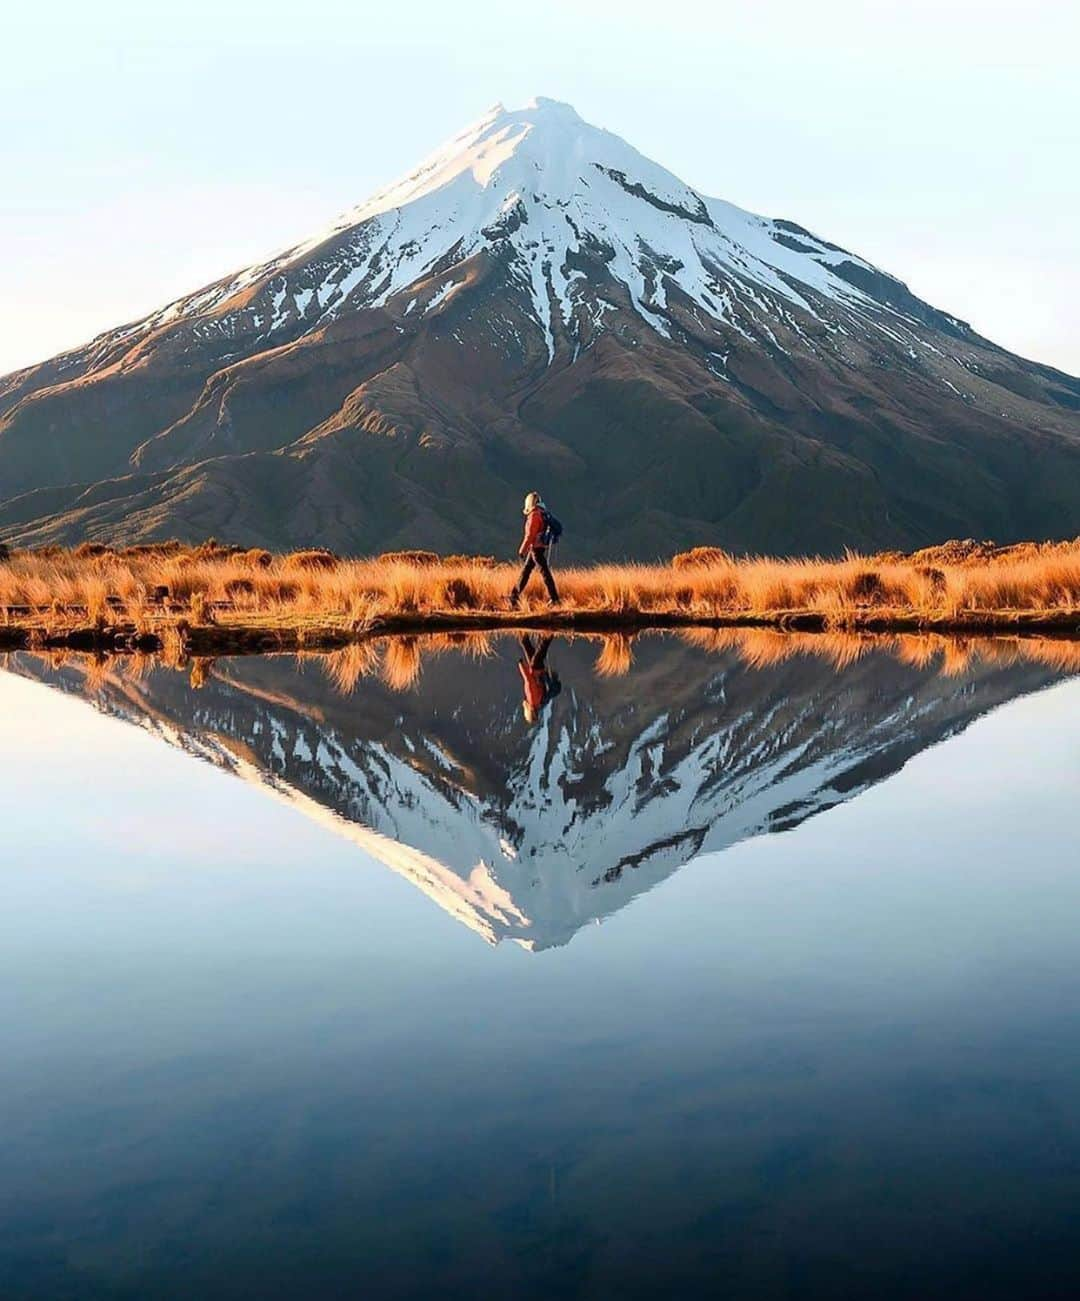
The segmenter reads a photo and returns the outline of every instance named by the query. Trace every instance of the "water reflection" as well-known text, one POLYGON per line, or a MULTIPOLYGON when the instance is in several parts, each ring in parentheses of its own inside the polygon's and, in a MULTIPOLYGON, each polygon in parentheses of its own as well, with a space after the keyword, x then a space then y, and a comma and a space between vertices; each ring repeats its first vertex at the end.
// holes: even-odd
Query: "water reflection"
POLYGON ((1040 689, 1078 666, 1075 642, 792 636, 771 631, 711 630, 671 636, 564 638, 476 634, 363 642, 329 656, 244 658, 173 666, 150 660, 102 661, 21 654, 8 657, 8 669, 93 698, 97 705, 274 794, 334 829, 416 885, 451 915, 493 943, 510 939, 532 950, 564 945, 581 927, 609 916, 698 856, 762 833, 783 830, 858 794, 902 766, 907 759, 1010 698, 1040 689))
POLYGON ((547 666, 547 655, 553 640, 552 635, 545 635, 535 640, 527 633, 520 637, 521 653, 518 664, 523 684, 523 696, 522 711, 527 722, 533 724, 537 722, 543 709, 563 688, 558 674, 547 666))

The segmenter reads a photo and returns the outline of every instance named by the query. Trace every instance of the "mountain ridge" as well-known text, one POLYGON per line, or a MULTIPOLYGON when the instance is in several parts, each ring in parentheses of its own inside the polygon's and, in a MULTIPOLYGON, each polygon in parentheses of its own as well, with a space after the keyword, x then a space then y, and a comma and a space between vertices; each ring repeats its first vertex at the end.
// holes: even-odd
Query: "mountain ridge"
POLYGON ((998 349, 956 318, 917 299, 901 281, 790 220, 763 218, 702 195, 610 133, 583 122, 570 106, 540 98, 518 111, 495 107, 393 183, 311 238, 55 358, 0 379, 0 538, 24 542, 218 536, 273 547, 319 541, 351 552, 403 545, 490 550, 506 545, 521 487, 537 483, 567 506, 580 556, 652 556, 696 542, 779 552, 920 545, 949 535, 1071 536, 1080 510, 1080 381, 998 349))

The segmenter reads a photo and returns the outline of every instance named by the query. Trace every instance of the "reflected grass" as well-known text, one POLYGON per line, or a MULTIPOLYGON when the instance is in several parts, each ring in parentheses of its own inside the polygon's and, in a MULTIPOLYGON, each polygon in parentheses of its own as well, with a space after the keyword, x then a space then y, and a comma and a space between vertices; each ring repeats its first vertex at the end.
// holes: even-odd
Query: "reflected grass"
MULTIPOLYGON (((825 661, 839 674, 869 656, 887 656, 906 666, 945 677, 957 677, 983 664, 1002 668, 1031 663, 1065 674, 1080 673, 1080 639, 1025 634, 966 637, 937 633, 794 632, 768 628, 691 627, 666 631, 559 634, 555 643, 581 641, 598 647, 592 671, 600 679, 622 678, 633 672, 635 644, 642 638, 672 638, 705 654, 720 657, 731 656, 750 670, 765 672, 800 658, 825 661)), ((313 665, 339 694, 347 696, 359 690, 365 681, 377 681, 396 693, 417 689, 426 664, 448 655, 464 655, 474 659, 491 659, 499 643, 517 639, 507 634, 487 631, 365 636, 331 652, 312 650, 290 655, 300 670, 313 665)), ((191 687, 198 690, 215 672, 215 664, 233 662, 250 656, 189 656, 178 643, 159 652, 127 654, 87 653, 64 648, 21 653, 54 670, 71 669, 82 675, 89 690, 97 690, 108 682, 137 684, 153 670, 164 669, 187 675, 191 687)), ((0 653, 0 666, 9 667, 10 655, 0 653)))

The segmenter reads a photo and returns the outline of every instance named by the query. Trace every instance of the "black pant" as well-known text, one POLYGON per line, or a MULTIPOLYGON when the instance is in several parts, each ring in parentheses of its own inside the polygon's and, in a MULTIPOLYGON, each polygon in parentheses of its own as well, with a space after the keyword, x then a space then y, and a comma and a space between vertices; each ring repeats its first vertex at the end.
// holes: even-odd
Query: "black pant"
POLYGON ((536 644, 528 633, 521 635, 519 639, 523 653, 523 658, 529 667, 537 670, 546 671, 546 656, 554 638, 550 635, 543 635, 536 644))
POLYGON ((537 547, 530 551, 526 556, 520 576, 512 591, 511 598, 516 601, 523 592, 535 567, 539 570, 545 583, 549 598, 553 601, 559 601, 558 592, 548 564, 546 547, 537 547))

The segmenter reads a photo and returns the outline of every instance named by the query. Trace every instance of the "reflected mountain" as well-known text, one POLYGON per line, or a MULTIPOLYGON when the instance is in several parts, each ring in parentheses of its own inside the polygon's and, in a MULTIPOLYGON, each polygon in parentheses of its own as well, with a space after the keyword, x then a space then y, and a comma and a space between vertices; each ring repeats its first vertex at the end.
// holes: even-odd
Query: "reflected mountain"
POLYGON ((493 943, 508 938, 534 950, 565 944, 582 926, 610 915, 696 857, 761 833, 782 831, 857 794, 898 770, 911 757, 1012 698, 1040 689, 1063 676, 1053 665, 977 657, 949 674, 915 656, 868 653, 844 667, 801 654, 756 668, 734 649, 712 649, 672 637, 645 636, 633 643, 609 641, 600 652, 586 640, 487 638, 427 658, 416 639, 344 652, 345 661, 251 656, 200 667, 194 688, 186 675, 156 664, 136 673, 120 664, 55 663, 24 652, 6 657, 8 670, 90 698, 99 709, 151 730, 162 739, 258 785, 327 825, 418 886, 445 910, 493 943), (370 661, 379 654, 382 676, 362 676, 370 661))

